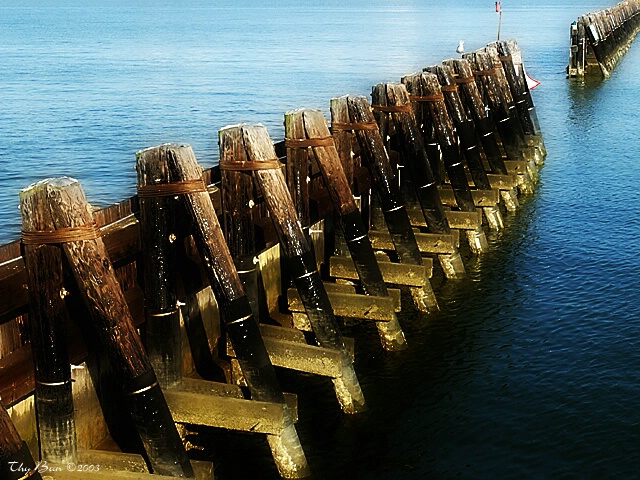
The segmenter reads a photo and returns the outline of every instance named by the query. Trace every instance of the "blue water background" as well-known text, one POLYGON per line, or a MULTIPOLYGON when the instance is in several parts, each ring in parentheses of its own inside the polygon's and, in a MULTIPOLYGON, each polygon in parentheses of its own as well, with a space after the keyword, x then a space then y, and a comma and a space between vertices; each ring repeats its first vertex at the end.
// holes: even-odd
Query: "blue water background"
MULTIPOLYGON (((502 36, 518 38, 529 73, 543 84, 533 93, 549 153, 537 191, 508 222, 505 233, 490 235, 491 251, 469 266, 469 279, 438 288, 441 314, 402 319, 411 349, 399 354, 385 354, 378 349, 375 337, 359 335, 357 367, 371 410, 355 419, 340 415, 330 388, 309 381, 300 397, 300 434, 316 478, 492 478, 638 478, 640 474, 640 310, 638 306, 640 210, 638 154, 640 150, 640 46, 634 45, 607 81, 569 81, 565 78, 569 25, 578 15, 613 4, 593 1, 508 1, 504 1, 502 36)), ((19 230, 18 189, 47 176, 69 175, 80 179, 92 204, 104 206, 135 193, 134 152, 164 142, 189 142, 205 167, 217 162, 217 130, 230 123, 262 122, 276 141, 282 138, 283 111, 301 107, 328 109, 329 98, 345 94, 369 94, 372 84, 392 80, 454 55, 458 41, 464 38, 468 51, 494 40, 498 20, 493 1, 408 2, 343 0, 318 2, 266 1, 156 1, 46 2, 5 0, 0 6, 0 244, 16 238, 19 230)), ((250 461, 234 450, 218 456, 220 478, 243 478, 248 471, 266 478, 275 474, 264 447, 250 461)))

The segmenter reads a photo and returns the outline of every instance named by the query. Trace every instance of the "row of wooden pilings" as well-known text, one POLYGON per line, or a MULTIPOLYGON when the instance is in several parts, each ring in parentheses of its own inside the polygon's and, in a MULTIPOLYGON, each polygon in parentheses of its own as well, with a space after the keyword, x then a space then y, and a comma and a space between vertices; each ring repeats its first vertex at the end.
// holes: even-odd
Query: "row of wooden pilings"
MULTIPOLYGON (((69 178, 48 179, 29 186, 21 192, 23 258, 26 266, 30 307, 29 324, 35 371, 35 395, 41 459, 55 465, 79 462, 66 337, 69 316, 75 317, 89 344, 103 354, 122 384, 118 396, 139 438, 140 452, 150 473, 179 477, 211 476, 210 467, 190 462, 175 424, 201 424, 265 434, 282 478, 301 478, 311 474, 295 426, 297 406, 280 388, 274 365, 331 377, 342 410, 353 415, 367 408, 353 365, 353 341, 341 335, 341 316, 374 321, 384 350, 406 349, 407 341, 397 317, 400 293, 388 284, 409 288, 417 309, 430 313, 441 308, 429 280, 435 258, 447 280, 466 275, 460 247, 479 255, 489 249, 484 228, 504 229, 502 214, 518 209, 518 195, 531 194, 546 153, 516 41, 503 41, 402 78, 402 82, 374 85, 371 104, 364 96, 347 96, 331 99, 331 129, 319 110, 297 110, 285 113, 285 143, 276 150, 264 126, 240 124, 219 131, 222 212, 220 224, 211 198, 215 188, 203 182, 202 171, 190 146, 166 144, 137 153, 141 268, 145 293, 144 344, 134 325, 114 269, 79 182, 69 178), (256 225, 268 218, 278 237, 289 326, 273 326, 258 322, 276 315, 261 308, 256 225), (203 276, 215 294, 230 360, 226 378, 237 385, 214 382, 215 359, 201 325, 195 292, 203 287, 203 276), (182 377, 181 323, 194 334, 188 337, 198 373, 207 380, 182 377), (324 223, 324 252, 312 240, 318 236, 318 218, 324 223), (68 294, 83 299, 80 314, 69 307, 68 294), (330 282, 319 273, 319 264, 327 265, 330 282), (368 180, 361 177, 362 167, 368 171, 368 180), (279 159, 286 151, 286 165, 279 159)), ((0 478, 40 478, 30 453, 3 408, 0 412, 0 478)), ((54 478, 76 478, 67 471, 51 472, 54 478)))
POLYGON ((625 0, 612 7, 582 15, 576 22, 572 23, 570 33, 570 55, 567 70, 568 77, 582 77, 586 75, 601 75, 607 78, 615 66, 628 50, 640 29, 640 0, 625 0))

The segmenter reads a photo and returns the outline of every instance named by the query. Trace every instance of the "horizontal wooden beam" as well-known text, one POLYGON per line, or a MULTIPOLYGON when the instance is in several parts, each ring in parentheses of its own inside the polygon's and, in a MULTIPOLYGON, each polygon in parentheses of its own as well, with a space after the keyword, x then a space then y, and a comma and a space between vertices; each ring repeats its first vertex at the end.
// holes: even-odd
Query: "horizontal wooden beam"
POLYGON ((178 423, 201 425, 240 431, 278 435, 284 430, 284 405, 282 404, 208 395, 170 390, 165 390, 164 394, 174 420, 178 423))
MULTIPOLYGON (((285 368, 307 373, 334 378, 342 376, 342 363, 340 351, 296 342, 288 341, 267 337, 262 337, 271 361, 274 366, 285 368)), ((235 353, 230 342, 227 340, 227 355, 231 357, 235 357, 235 353)))
MULTIPOLYGON (((445 213, 451 229, 474 230, 481 226, 482 222, 482 212, 479 210, 475 212, 447 211, 445 213)), ((418 227, 426 227, 427 225, 423 214, 420 209, 408 209, 407 212, 412 225, 418 227)))
MULTIPOLYGON (((89 449, 78 449, 78 465, 99 466, 100 471, 113 472, 127 472, 148 473, 147 465, 142 456, 137 454, 112 451, 89 449)), ((197 480, 208 480, 213 478, 213 463, 204 461, 194 460, 190 460, 197 480)), ((85 472, 87 478, 92 478, 92 471, 85 472)), ((63 465, 64 470, 68 470, 67 465, 63 465)))
MULTIPOLYGON (((182 382, 171 389, 176 391, 232 398, 244 399, 243 393, 238 385, 225 383, 208 381, 196 378, 183 377, 182 382)), ((284 395, 286 403, 294 418, 297 422, 298 416, 297 395, 285 392, 284 395)), ((278 329, 283 327, 274 327, 278 329)), ((290 328, 287 330, 294 330, 290 328)))
MULTIPOLYGON (((424 258, 423 265, 415 265, 378 261, 379 266, 385 283, 417 287, 421 287, 427 285, 432 274, 433 266, 433 260, 424 258)), ((359 278, 353 262, 350 257, 333 256, 330 260, 330 275, 337 278, 356 280, 359 278)))
MULTIPOLYGON (((487 207, 496 206, 500 201, 500 197, 499 190, 470 190, 476 207, 487 207)), ((443 185, 438 187, 442 204, 452 207, 458 206, 457 205, 455 197, 452 187, 449 185, 443 185)))
MULTIPOLYGON (((361 318, 375 320, 365 315, 374 305, 384 306, 384 310, 389 310, 389 316, 394 312, 399 312, 401 309, 401 294, 399 289, 388 289, 389 293, 389 297, 376 297, 360 294, 348 292, 344 293, 340 292, 327 292, 332 307, 335 315, 346 317, 361 318)), ((298 292, 295 288, 290 288, 287 293, 289 310, 297 312, 304 312, 305 310, 298 292)), ((376 320, 385 320, 383 319, 375 319, 376 320)))
MULTIPOLYGON (((449 254, 455 252, 459 243, 458 237, 454 231, 450 234, 414 233, 420 252, 432 254, 449 254)), ((374 249, 389 250, 394 250, 395 248, 390 235, 387 231, 370 230, 368 234, 374 249)), ((423 258, 423 263, 428 266, 427 262, 432 259, 423 258)), ((433 264, 431 260, 430 269, 432 269, 433 264)), ((432 276, 430 271, 429 276, 432 276)))

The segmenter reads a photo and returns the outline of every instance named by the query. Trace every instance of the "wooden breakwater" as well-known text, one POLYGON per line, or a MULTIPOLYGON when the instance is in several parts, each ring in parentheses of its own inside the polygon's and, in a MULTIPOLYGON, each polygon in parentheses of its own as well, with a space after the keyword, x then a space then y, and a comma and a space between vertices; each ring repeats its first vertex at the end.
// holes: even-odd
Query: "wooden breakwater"
POLYGON ((464 258, 489 251, 485 230, 504 229, 503 216, 517 212, 520 197, 532 194, 546 153, 516 41, 503 41, 403 77, 401 82, 374 85, 371 98, 348 96, 332 98, 330 126, 319 110, 301 109, 285 113, 285 140, 274 144, 263 126, 239 124, 219 131, 220 166, 203 172, 189 146, 166 144, 137 153, 138 195, 102 210, 88 206, 79 182, 70 178, 46 179, 22 190, 23 239, 0 248, 0 397, 11 418, 0 409, 0 478, 17 479, 30 472, 12 470, 16 457, 32 470, 34 460, 82 466, 82 470, 47 471, 52 478, 112 478, 145 478, 150 472, 177 477, 213 478, 211 464, 189 461, 182 439, 198 443, 188 430, 194 424, 265 435, 280 475, 286 479, 309 476, 303 445, 296 433, 297 393, 282 393, 276 369, 284 368, 330 378, 339 404, 346 414, 356 414, 368 408, 353 365, 354 341, 342 334, 342 322, 374 322, 382 350, 399 351, 411 345, 398 320, 402 289, 408 290, 415 309, 431 313, 441 308, 432 285, 434 276, 449 282, 465 276, 464 258))
POLYGON ((570 50, 569 63, 567 70, 568 77, 583 77, 587 75, 601 75, 607 78, 616 65, 628 50, 640 29, 640 0, 626 0, 612 7, 580 16, 576 22, 572 23, 570 30, 570 50))

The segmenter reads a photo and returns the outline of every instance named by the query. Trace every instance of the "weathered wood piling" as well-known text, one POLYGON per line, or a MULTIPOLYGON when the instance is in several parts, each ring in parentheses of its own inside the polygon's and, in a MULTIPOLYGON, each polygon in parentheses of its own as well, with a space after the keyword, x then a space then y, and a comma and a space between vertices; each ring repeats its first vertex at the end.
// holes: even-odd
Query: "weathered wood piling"
MULTIPOLYGON (((46 230, 23 231, 23 238, 44 243, 61 243, 82 297, 91 315, 100 340, 113 368, 121 377, 130 412, 145 449, 152 469, 156 473, 176 476, 193 477, 194 473, 149 360, 133 324, 130 312, 115 275, 114 270, 80 185, 76 180, 66 178, 50 179, 32 185, 21 191, 22 205, 30 205, 32 209, 22 215, 41 217, 48 212, 56 229, 46 230)), ((26 221, 25 225, 32 225, 32 221, 26 221)))
POLYGON ((570 29, 570 45, 569 64, 567 68, 568 77, 581 77, 593 75, 600 75, 606 78, 628 50, 640 29, 640 0, 625 0, 612 7, 586 14, 579 17, 577 21, 572 23, 570 29))
POLYGON ((143 259, 144 286, 147 293, 145 297, 145 324, 146 348, 160 385, 164 388, 170 388, 182 382, 182 359, 180 329, 180 310, 178 306, 177 285, 177 250, 182 242, 182 238, 178 238, 177 209, 177 200, 175 195, 162 195, 154 185, 170 183, 169 173, 162 163, 155 161, 149 161, 143 156, 139 156, 137 164, 138 180, 138 196, 140 204, 140 228, 143 259))
POLYGON ((240 125, 223 128, 218 135, 221 153, 221 169, 251 172, 261 190, 272 219, 294 283, 302 300, 313 331, 320 346, 340 352, 342 361, 342 375, 333 379, 337 397, 344 411, 350 413, 356 413, 365 409, 365 400, 353 367, 351 356, 346 347, 327 294, 318 271, 315 258, 310 245, 299 223, 282 171, 282 165, 276 156, 273 145, 265 128, 261 126, 240 125))
MULTIPOLYGON (((399 288, 409 287, 418 308, 431 313, 439 308, 431 282, 433 260, 439 259, 445 279, 464 276, 464 259, 486 250, 485 228, 501 230, 503 210, 516 211, 519 194, 530 193, 546 152, 517 42, 510 40, 487 45, 462 59, 447 60, 396 82, 374 85, 371 104, 358 95, 331 99, 331 134, 321 111, 305 109, 285 113, 285 140, 274 145, 263 126, 240 124, 219 131, 220 166, 203 172, 189 146, 168 144, 137 152, 138 196, 93 214, 77 181, 66 178, 41 181, 22 190, 23 240, 0 248, 0 394, 17 425, 0 407, 0 479, 39 478, 31 451, 50 463, 86 462, 97 458, 122 478, 146 478, 146 470, 170 476, 212 478, 212 467, 190 462, 175 424, 209 426, 266 435, 281 477, 300 478, 311 474, 294 423, 298 416, 296 396, 281 391, 275 366, 331 378, 343 412, 356 414, 367 407, 354 367, 354 339, 342 336, 340 320, 354 318, 376 323, 384 348, 399 351, 407 345, 396 314, 403 308, 399 288), (70 370, 88 356, 102 349, 124 385, 121 395, 143 442, 138 456, 90 451, 105 440, 109 405, 105 404, 102 366, 70 370), (33 392, 38 430, 16 414, 16 409, 29 408, 33 392), (334 214, 342 231, 345 256, 334 256, 334 214), (73 300, 77 295, 84 303, 92 321, 73 300), (459 233, 464 231, 470 247, 460 246, 459 233), (19 461, 27 470, 9 470, 19 461), (184 332, 191 348, 183 348, 184 332)), ((628 2, 620 12, 625 22, 612 23, 611 37, 620 43, 636 20, 628 2)), ((597 47, 610 61, 617 55, 608 40, 597 47)), ((54 479, 79 478, 55 472, 54 479)))
MULTIPOLYGON (((438 235, 451 235, 451 230, 438 189, 438 182, 433 173, 426 150, 422 133, 418 127, 408 92, 403 84, 376 84, 372 91, 372 107, 379 123, 387 121, 389 115, 393 122, 400 147, 402 151, 404 165, 411 173, 414 188, 429 232, 438 235)), ((464 265, 457 248, 451 241, 451 250, 446 253, 438 253, 438 258, 443 271, 448 278, 458 278, 465 275, 464 265)))
POLYGON ((253 399, 283 405, 284 427, 281 434, 267 436, 277 466, 281 475, 286 478, 302 478, 309 475, 308 465, 297 434, 291 413, 288 409, 255 318, 227 245, 210 197, 202 178, 202 171, 190 146, 180 145, 165 145, 138 152, 139 162, 152 161, 155 157, 172 182, 156 184, 157 188, 174 195, 181 195, 193 226, 193 234, 212 288, 215 294, 226 329, 253 399))
MULTIPOLYGON (((319 110, 298 110, 285 113, 285 125, 299 124, 302 128, 288 131, 287 135, 298 135, 286 138, 287 146, 302 148, 311 148, 318 166, 321 172, 333 206, 339 217, 347 246, 357 270, 364 290, 368 295, 387 297, 389 294, 360 214, 343 170, 332 138, 322 114, 319 110)), ((376 323, 381 341, 386 350, 398 350, 406 347, 406 340, 395 314, 389 321, 376 323)))
MULTIPOLYGON (((480 253, 488 248, 485 234, 482 229, 468 181, 459 148, 458 140, 444 102, 444 98, 436 75, 428 73, 418 73, 403 77, 403 82, 407 87, 413 103, 417 104, 417 108, 426 108, 436 132, 448 178, 452 187, 457 207, 463 212, 469 212, 478 221, 469 229, 465 230, 470 248, 475 253, 480 253)), ((474 167, 483 168, 482 165, 472 165, 471 172, 475 171, 478 178, 481 174, 474 167)))
POLYGON ((32 195, 24 195, 21 200, 21 209, 23 220, 23 255, 26 269, 30 303, 29 326, 35 372, 35 399, 38 423, 40 458, 48 462, 65 464, 77 461, 77 446, 71 378, 71 370, 67 345, 67 329, 68 317, 64 300, 68 293, 64 286, 62 256, 62 251, 59 245, 48 243, 38 239, 29 237, 30 232, 55 231, 55 226, 51 212, 41 207, 47 203, 45 189, 35 189, 32 195))
MULTIPOLYGON (((412 265, 423 265, 422 257, 400 190, 399 182, 392 167, 369 102, 365 97, 353 96, 345 96, 331 99, 331 112, 332 116, 331 129, 334 140, 338 137, 343 145, 337 150, 344 166, 354 156, 352 140, 357 140, 362 159, 368 170, 379 202, 386 226, 393 242, 400 263, 412 265)), ((426 311, 438 308, 437 300, 430 283, 427 279, 424 286, 410 288, 418 309, 426 311)))

